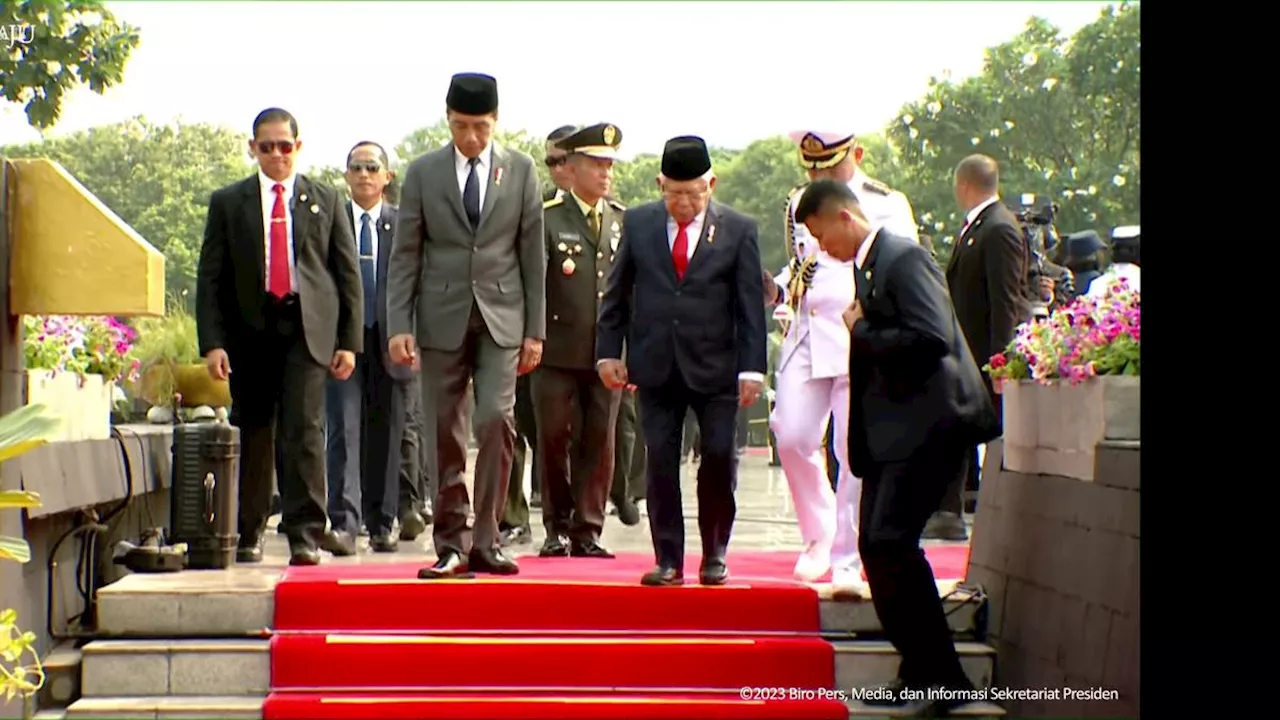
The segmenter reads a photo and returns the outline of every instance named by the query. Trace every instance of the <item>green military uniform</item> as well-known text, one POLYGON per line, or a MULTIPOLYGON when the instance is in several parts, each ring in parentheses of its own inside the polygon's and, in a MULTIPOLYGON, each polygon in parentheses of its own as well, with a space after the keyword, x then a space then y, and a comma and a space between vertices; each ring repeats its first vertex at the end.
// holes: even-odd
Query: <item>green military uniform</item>
POLYGON ((618 511, 619 518, 625 525, 637 525, 640 518, 636 500, 643 498, 646 493, 644 476, 645 460, 645 450, 637 413, 637 404, 634 391, 622 391, 615 431, 615 462, 612 487, 610 497, 618 511))
MULTIPOLYGON (((572 190, 544 203, 544 222, 548 261, 546 288, 547 331, 541 364, 533 374, 531 386, 542 473, 543 520, 548 537, 539 554, 545 556, 563 555, 613 557, 599 542, 614 472, 614 432, 621 392, 607 389, 599 379, 595 366, 595 334, 599 305, 620 239, 624 206, 602 197, 592 205, 585 202, 572 190)), ((622 134, 612 125, 602 124, 585 128, 559 142, 569 154, 613 160, 622 134)))

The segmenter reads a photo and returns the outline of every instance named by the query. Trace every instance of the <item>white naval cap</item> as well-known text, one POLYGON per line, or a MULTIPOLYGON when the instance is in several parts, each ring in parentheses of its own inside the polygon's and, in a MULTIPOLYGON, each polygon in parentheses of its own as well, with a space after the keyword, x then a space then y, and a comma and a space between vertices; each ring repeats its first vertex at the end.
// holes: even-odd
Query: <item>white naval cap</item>
POLYGON ((789 138, 799 146, 799 155, 802 166, 808 169, 824 169, 837 165, 845 159, 854 146, 856 137, 855 133, 802 130, 790 132, 789 138))
POLYGON ((1113 229, 1111 235, 1112 240, 1123 239, 1128 239, 1135 238, 1140 236, 1140 226, 1121 226, 1113 229))

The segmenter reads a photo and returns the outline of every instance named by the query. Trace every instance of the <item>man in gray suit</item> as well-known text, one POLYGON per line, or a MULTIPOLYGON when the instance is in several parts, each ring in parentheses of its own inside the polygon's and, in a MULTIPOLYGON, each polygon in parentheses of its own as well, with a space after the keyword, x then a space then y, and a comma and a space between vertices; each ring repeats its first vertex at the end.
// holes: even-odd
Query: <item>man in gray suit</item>
POLYGON ((406 171, 388 278, 389 355, 396 364, 421 365, 424 413, 433 413, 439 473, 435 507, 434 540, 438 561, 418 574, 423 579, 466 577, 473 571, 511 575, 519 569, 501 550, 498 525, 504 507, 515 442, 513 411, 516 377, 532 371, 540 362, 545 328, 544 304, 546 264, 541 195, 533 160, 525 153, 495 145, 491 139, 497 120, 497 81, 486 75, 467 73, 454 76, 445 101, 452 142, 415 160, 406 171), (472 507, 463 478, 468 434, 466 397, 469 380, 475 385, 475 428, 479 445, 475 476, 474 542, 466 521, 472 507))

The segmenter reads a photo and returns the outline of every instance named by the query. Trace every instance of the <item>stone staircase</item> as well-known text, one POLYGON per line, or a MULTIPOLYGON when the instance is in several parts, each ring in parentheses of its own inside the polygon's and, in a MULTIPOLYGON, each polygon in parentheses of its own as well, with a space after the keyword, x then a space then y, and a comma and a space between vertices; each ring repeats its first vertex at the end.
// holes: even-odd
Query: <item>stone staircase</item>
MULTIPOLYGON (((270 688, 269 639, 274 603, 273 590, 281 568, 237 567, 230 570, 156 575, 131 575, 99 591, 99 621, 107 639, 94 640, 78 650, 64 649, 56 666, 50 666, 50 682, 42 696, 42 708, 37 718, 115 720, 171 718, 221 720, 262 717, 262 704, 270 688)), ((871 603, 824 601, 821 608, 822 633, 835 649, 835 675, 838 689, 848 690, 890 680, 896 675, 898 656, 889 643, 871 638, 880 628, 871 603)), ((978 688, 992 685, 996 652, 971 635, 985 615, 985 598, 940 582, 946 603, 966 672, 978 688)), ((961 717, 999 717, 1004 712, 992 704, 979 703, 964 708, 961 717)), ((887 717, 893 714, 850 700, 850 717, 887 717)))

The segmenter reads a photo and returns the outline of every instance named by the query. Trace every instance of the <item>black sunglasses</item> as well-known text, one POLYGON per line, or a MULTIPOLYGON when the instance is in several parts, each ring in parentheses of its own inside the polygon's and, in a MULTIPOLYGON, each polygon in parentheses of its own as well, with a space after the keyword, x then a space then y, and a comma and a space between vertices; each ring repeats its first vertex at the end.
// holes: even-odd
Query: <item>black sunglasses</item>
POLYGON ((376 162, 354 162, 348 164, 348 170, 354 173, 362 170, 372 174, 382 170, 382 166, 376 162))
POLYGON ((567 156, 561 156, 557 157, 547 157, 544 161, 547 167, 550 168, 556 167, 567 162, 567 156))
POLYGON ((282 155, 288 155, 292 153, 296 144, 292 141, 257 141, 256 146, 261 154, 269 155, 277 148, 282 155))

